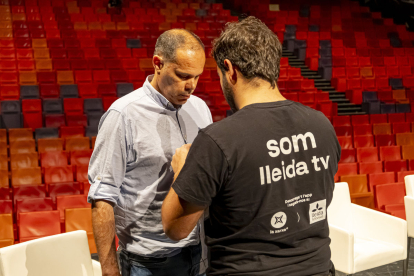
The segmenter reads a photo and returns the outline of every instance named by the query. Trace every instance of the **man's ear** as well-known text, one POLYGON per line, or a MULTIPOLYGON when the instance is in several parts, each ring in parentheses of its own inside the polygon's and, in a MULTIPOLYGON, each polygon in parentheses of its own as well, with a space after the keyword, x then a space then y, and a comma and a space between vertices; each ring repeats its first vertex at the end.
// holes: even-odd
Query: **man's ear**
POLYGON ((160 74, 160 72, 164 65, 164 61, 163 61, 162 57, 155 55, 154 55, 152 60, 154 69, 157 74, 160 74))
POLYGON ((229 82, 231 82, 234 86, 237 82, 238 78, 235 66, 232 64, 230 60, 226 59, 224 61, 224 66, 229 69, 225 73, 225 74, 228 78, 229 82))

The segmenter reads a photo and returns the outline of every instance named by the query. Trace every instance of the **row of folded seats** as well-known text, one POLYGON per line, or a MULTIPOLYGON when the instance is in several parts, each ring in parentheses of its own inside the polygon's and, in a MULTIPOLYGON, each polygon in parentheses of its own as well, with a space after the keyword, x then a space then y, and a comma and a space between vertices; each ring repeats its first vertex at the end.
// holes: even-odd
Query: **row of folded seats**
POLYGON ((332 118, 332 122, 342 149, 340 162, 338 166, 338 171, 335 177, 335 181, 349 182, 351 198, 354 203, 379 210, 405 219, 404 199, 405 193, 404 176, 414 174, 414 134, 411 127, 414 117, 414 113, 396 113, 392 114, 379 114, 344 116, 337 116, 332 118))
POLYGON ((116 99, 123 96, 141 86, 147 75, 153 72, 151 59, 156 39, 162 31, 172 28, 184 28, 195 31, 207 46, 207 57, 206 69, 201 77, 195 94, 205 100, 211 109, 214 121, 225 117, 226 104, 219 85, 215 62, 209 55, 212 39, 218 35, 225 22, 236 20, 219 4, 190 3, 136 2, 124 1, 121 15, 114 9, 106 9, 107 1, 84 1, 64 3, 58 0, 10 0, 11 6, 0 6, 0 44, 0 74, 1 126, 9 130, 0 130, 0 247, 50 235, 82 229, 87 231, 91 253, 96 253, 91 224, 91 209, 86 199, 90 187, 87 177, 87 171, 100 117, 116 99))
POLYGON ((96 252, 96 247, 94 241, 91 222, 91 208, 86 199, 90 187, 87 176, 88 166, 92 151, 89 137, 65 138, 40 138, 34 141, 32 129, 18 129, 0 130, 1 151, 0 160, 0 247, 7 246, 17 242, 22 242, 59 233, 80 230, 87 230, 91 254, 96 252))
POLYGON ((277 9, 272 10, 272 5, 260 8, 256 7, 252 9, 251 14, 262 16, 268 26, 273 27, 275 32, 282 35, 285 47, 290 51, 294 52, 300 60, 304 60, 311 70, 317 70, 326 79, 332 81, 332 85, 339 91, 347 92, 347 97, 352 102, 358 104, 363 103, 363 91, 380 91, 368 93, 378 93, 378 98, 369 100, 364 99, 363 110, 371 114, 379 113, 410 112, 412 107, 409 105, 411 92, 403 89, 413 87, 414 80, 411 75, 414 60, 411 56, 414 52, 412 41, 414 35, 399 26, 394 26, 392 20, 382 19, 380 13, 370 13, 368 9, 355 6, 330 7, 322 7, 326 16, 321 17, 321 7, 312 5, 307 7, 299 3, 291 4, 300 7, 301 11, 280 11, 280 6, 290 6, 284 3, 277 5, 277 9))
POLYGON ((91 208, 86 199, 86 195, 73 195, 69 196, 62 196, 58 197, 55 204, 49 197, 27 198, 18 199, 14 202, 11 200, 0 200, 0 248, 11 245, 18 242, 23 242, 51 235, 79 230, 84 230, 87 232, 90 252, 95 253, 97 252, 93 234, 91 218, 91 208))

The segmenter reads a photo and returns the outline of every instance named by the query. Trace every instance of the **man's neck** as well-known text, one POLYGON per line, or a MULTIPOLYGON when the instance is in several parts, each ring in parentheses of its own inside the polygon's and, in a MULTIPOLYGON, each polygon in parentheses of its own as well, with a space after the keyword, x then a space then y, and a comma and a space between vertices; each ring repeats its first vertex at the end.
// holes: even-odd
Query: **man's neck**
POLYGON ((267 82, 257 87, 252 87, 250 86, 245 88, 239 93, 235 92, 235 101, 239 110, 246 106, 257 103, 264 103, 280 101, 286 100, 280 93, 277 87, 271 88, 269 83, 267 82))
POLYGON ((150 78, 149 81, 150 83, 155 90, 162 94, 160 91, 157 80, 157 78, 156 74, 154 74, 152 80, 150 78))
MULTIPOLYGON (((157 75, 155 73, 151 81, 149 78, 149 81, 153 88, 162 95, 168 100, 168 99, 161 90, 158 85, 157 79, 157 75)), ((173 106, 177 109, 181 107, 180 105, 176 105, 170 102, 173 106)))

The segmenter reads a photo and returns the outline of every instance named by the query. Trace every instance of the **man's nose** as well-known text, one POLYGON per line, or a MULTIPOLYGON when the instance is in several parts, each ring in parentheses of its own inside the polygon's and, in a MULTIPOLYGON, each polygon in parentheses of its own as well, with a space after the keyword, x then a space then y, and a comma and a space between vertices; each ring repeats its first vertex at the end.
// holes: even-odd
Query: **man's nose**
POLYGON ((195 79, 191 79, 187 81, 185 89, 187 90, 185 91, 193 91, 195 89, 197 81, 196 83, 195 79))

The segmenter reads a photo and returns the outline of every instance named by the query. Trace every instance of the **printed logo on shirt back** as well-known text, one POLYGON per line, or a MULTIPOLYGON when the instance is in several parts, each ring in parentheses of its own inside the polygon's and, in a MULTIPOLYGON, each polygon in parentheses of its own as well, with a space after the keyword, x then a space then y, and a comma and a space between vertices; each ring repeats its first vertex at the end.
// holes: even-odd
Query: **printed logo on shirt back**
POLYGON ((326 199, 324 199, 310 204, 309 212, 310 220, 310 224, 312 224, 322 220, 326 219, 326 199))
POLYGON ((287 217, 285 213, 283 212, 276 212, 278 213, 274 214, 271 220, 271 225, 275 228, 277 229, 282 227, 286 224, 287 220, 287 217))

